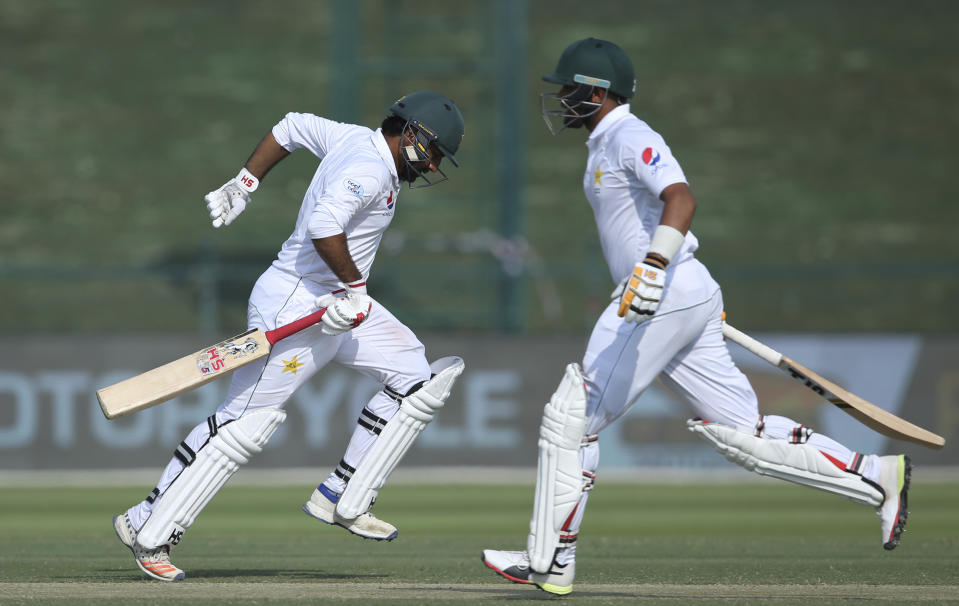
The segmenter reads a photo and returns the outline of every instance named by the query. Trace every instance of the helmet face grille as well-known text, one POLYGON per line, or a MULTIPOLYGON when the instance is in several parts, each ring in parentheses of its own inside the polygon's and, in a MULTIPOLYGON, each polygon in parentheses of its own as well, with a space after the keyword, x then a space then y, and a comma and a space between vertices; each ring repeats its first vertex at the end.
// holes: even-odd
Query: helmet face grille
POLYGON ((438 166, 438 159, 432 170, 428 168, 432 162, 430 151, 432 145, 439 147, 437 135, 427 127, 415 119, 408 119, 402 129, 400 149, 400 154, 403 160, 403 166, 400 172, 400 179, 408 182, 409 188, 419 188, 432 186, 448 179, 448 175, 438 166), (415 184, 418 179, 422 180, 422 184, 415 184), (412 133, 412 138, 408 133, 412 133))
POLYGON ((591 100, 594 87, 583 83, 567 95, 561 95, 555 92, 541 93, 541 113, 551 134, 555 135, 567 128, 578 128, 584 126, 587 119, 598 111, 605 101, 608 92, 604 93, 602 100, 597 102, 591 100))
POLYGON ((464 135, 465 127, 462 115, 453 101, 438 93, 431 91, 420 91, 404 96, 389 108, 389 112, 414 123, 426 130, 443 153, 455 166, 459 165, 455 157, 456 152, 464 135))

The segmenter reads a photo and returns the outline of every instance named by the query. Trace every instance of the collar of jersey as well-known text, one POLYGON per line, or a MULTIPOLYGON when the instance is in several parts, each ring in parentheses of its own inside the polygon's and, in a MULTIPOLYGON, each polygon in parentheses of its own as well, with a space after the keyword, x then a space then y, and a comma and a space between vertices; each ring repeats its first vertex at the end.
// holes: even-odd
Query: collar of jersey
POLYGON ((398 182, 399 179, 396 167, 395 160, 382 132, 382 128, 379 128, 372 134, 371 138, 375 148, 380 154, 389 168, 389 169, 394 181, 398 182))
POLYGON ((618 106, 605 115, 587 139, 587 145, 591 142, 600 138, 616 123, 625 118, 630 112, 630 105, 627 103, 618 106))

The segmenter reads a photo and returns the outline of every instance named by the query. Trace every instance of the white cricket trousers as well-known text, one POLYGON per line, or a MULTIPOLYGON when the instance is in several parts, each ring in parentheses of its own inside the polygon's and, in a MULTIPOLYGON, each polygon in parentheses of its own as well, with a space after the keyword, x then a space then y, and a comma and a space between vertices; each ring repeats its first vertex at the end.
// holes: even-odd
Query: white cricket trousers
MULTIPOLYGON (((370 316, 357 328, 336 336, 325 335, 318 324, 277 342, 268 356, 238 369, 233 375, 226 398, 213 415, 196 426, 176 449, 153 492, 143 501, 128 510, 132 524, 138 530, 149 516, 156 501, 209 440, 213 423, 217 427, 255 410, 284 407, 295 390, 331 361, 353 369, 382 383, 394 396, 378 390, 363 410, 344 457, 326 482, 334 492, 342 492, 353 471, 374 443, 382 427, 398 409, 397 395, 404 395, 418 384, 429 379, 431 374, 424 347, 414 333, 374 299, 370 316)), ((248 327, 270 330, 316 311, 315 299, 328 291, 315 284, 272 267, 257 280, 250 298, 248 310, 248 327)))
MULTIPOLYGON (((690 405, 694 416, 752 433, 760 422, 756 393, 746 377, 733 362, 722 335, 722 293, 718 288, 710 298, 699 304, 657 315, 643 324, 627 323, 617 315, 618 302, 614 301, 604 310, 592 332, 583 361, 584 376, 587 390, 587 435, 597 434, 624 415, 654 379, 658 378, 690 405)), ((844 464, 855 459, 856 453, 824 435, 811 432, 807 442, 844 464)), ((764 436, 775 439, 786 439, 800 424, 786 417, 767 415, 762 418, 764 436)), ((598 467, 601 437, 588 443, 581 450, 582 469, 593 477, 598 467)), ((579 530, 589 492, 584 492, 565 532, 575 536, 579 530)), ((878 477, 878 456, 868 455, 861 475, 875 481, 878 477)), ((565 564, 576 553, 574 544, 558 555, 560 564, 565 564)))

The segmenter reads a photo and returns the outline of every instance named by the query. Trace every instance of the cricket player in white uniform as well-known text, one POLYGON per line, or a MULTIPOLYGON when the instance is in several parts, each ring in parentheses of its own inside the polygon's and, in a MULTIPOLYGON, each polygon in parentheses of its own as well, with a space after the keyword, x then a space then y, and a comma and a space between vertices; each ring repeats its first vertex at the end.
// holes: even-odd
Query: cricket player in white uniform
POLYGON ((571 363, 545 410, 540 434, 536 494, 526 551, 484 550, 484 563, 509 581, 534 584, 549 593, 566 594, 573 589, 577 535, 599 463, 599 432, 622 416, 657 376, 691 406, 697 416, 686 424, 731 460, 761 474, 819 488, 876 508, 881 518, 882 543, 887 550, 896 547, 905 523, 910 467, 908 456, 862 455, 786 417, 759 414, 756 395, 743 373, 734 365, 722 337, 723 302, 720 287, 694 255, 699 242, 689 229, 696 205, 681 167, 661 136, 630 112, 628 102, 635 90, 634 70, 628 56, 616 44, 591 38, 575 42, 564 51, 554 72, 542 78, 561 87, 558 92, 541 94, 544 116, 553 135, 566 128, 586 127, 588 158, 582 186, 595 215, 602 248, 616 288, 593 330, 581 366, 571 363))
POLYGON ((378 130, 335 122, 310 114, 288 113, 260 142, 238 176, 205 197, 214 228, 228 225, 244 210, 265 174, 292 151, 303 147, 322 160, 303 199, 294 230, 267 271, 257 280, 248 304, 248 327, 270 330, 326 307, 321 323, 278 342, 266 358, 236 370, 224 403, 181 442, 150 496, 114 518, 115 533, 133 553, 137 566, 151 578, 164 581, 181 581, 186 574, 171 563, 169 553, 198 514, 235 471, 261 449, 285 417, 283 406, 296 389, 327 364, 333 361, 376 379, 385 386, 363 409, 344 457, 302 508, 308 515, 366 538, 389 541, 397 536, 396 528, 368 512, 380 487, 447 396, 464 363, 451 356, 430 364, 418 338, 382 305, 367 294, 366 283, 378 246, 396 211, 402 183, 423 180, 429 186, 447 178, 439 167, 444 156, 458 166, 455 155, 465 130, 462 115, 452 100, 432 91, 418 91, 396 101, 378 130))

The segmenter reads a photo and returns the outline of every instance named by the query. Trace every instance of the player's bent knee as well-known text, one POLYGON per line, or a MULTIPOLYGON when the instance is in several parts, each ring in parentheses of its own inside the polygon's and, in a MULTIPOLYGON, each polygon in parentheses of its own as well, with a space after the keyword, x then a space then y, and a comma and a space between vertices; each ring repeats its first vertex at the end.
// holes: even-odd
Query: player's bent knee
POLYGON ((260 451, 286 417, 286 413, 278 409, 261 409, 242 416, 217 428, 208 441, 155 503, 152 513, 137 535, 137 542, 145 548, 156 548, 165 544, 176 545, 200 512, 233 474, 254 455, 260 451))
POLYGON ((353 519, 369 510, 379 490, 418 436, 432 420, 436 411, 443 407, 458 376, 462 373, 465 366, 461 358, 450 355, 429 365, 434 376, 403 397, 399 409, 389 421, 350 479, 336 506, 336 514, 347 519, 353 519))

